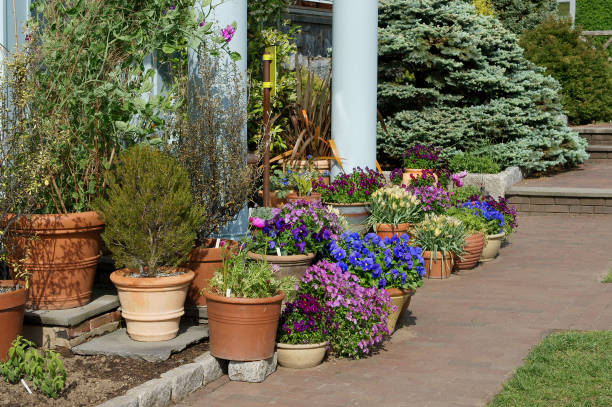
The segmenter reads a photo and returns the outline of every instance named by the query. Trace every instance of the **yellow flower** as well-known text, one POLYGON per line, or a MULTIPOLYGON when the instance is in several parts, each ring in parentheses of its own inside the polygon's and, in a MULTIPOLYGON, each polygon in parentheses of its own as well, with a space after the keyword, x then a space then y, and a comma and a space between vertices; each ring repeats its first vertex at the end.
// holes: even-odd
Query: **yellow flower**
POLYGON ((439 236, 441 232, 439 228, 436 228, 434 234, 435 237, 438 237, 439 236))

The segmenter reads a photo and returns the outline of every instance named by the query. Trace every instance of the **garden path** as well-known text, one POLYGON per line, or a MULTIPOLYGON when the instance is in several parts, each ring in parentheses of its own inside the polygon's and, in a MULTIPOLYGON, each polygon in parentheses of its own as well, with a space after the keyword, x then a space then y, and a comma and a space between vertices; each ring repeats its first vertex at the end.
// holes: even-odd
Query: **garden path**
POLYGON ((386 348, 373 357, 361 360, 330 360, 316 368, 300 371, 280 368, 262 384, 228 382, 227 376, 188 397, 179 405, 183 407, 216 406, 401 406, 484 406, 501 389, 502 385, 522 363, 530 348, 554 329, 612 329, 612 284, 601 284, 600 280, 612 266, 612 216, 576 215, 528 216, 519 219, 520 228, 496 260, 446 280, 428 280, 413 299, 410 309, 412 313, 403 322, 408 325, 396 331, 386 348))
POLYGON ((607 159, 591 160, 591 159, 569 171, 567 171, 550 176, 545 176, 537 178, 531 178, 525 179, 516 186, 524 187, 554 187, 577 188, 597 188, 612 189, 612 159, 607 159))

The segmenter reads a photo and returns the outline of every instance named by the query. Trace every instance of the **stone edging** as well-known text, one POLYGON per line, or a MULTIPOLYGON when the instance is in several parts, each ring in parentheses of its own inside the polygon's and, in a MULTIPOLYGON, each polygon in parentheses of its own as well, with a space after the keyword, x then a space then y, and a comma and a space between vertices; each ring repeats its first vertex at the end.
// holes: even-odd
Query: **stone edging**
POLYGON ((503 171, 497 174, 488 174, 470 173, 462 180, 464 185, 472 185, 484 189, 484 192, 494 197, 494 198, 505 197, 506 191, 512 187, 515 184, 522 181, 523 177, 519 167, 514 166, 507 168, 503 171))

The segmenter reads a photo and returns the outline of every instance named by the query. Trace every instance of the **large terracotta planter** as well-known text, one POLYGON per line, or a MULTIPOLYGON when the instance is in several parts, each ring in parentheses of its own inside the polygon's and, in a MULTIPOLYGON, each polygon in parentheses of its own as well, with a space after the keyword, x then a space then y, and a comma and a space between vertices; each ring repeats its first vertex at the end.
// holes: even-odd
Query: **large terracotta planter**
POLYGON ((399 237, 403 234, 408 234, 412 227, 412 223, 401 223, 396 225, 390 224, 376 224, 376 233, 379 237, 384 238, 386 237, 391 238, 394 236, 398 236, 399 237))
POLYGON ((335 208, 347 219, 348 225, 348 230, 361 234, 365 233, 368 229, 366 222, 367 218, 370 216, 369 203, 356 203, 352 204, 332 203, 327 204, 335 208))
MULTIPOLYGON (((291 165, 291 169, 308 169, 309 166, 309 162, 305 160, 288 160, 286 161, 281 159, 278 163, 283 164, 284 169, 287 169, 287 164, 291 165)), ((326 159, 316 159, 312 161, 314 169, 324 174, 327 170, 328 174, 331 169, 331 164, 330 160, 326 159)), ((323 182, 324 184, 329 185, 330 181, 330 176, 322 176, 323 182)))
POLYGON ((480 259, 481 262, 487 262, 493 260, 498 254, 500 250, 502 241, 505 233, 501 233, 487 236, 486 241, 480 259))
MULTIPOLYGON (((404 169, 404 171, 402 179, 402 183, 407 186, 411 184, 412 178, 411 176, 413 175, 416 177, 421 177, 424 170, 425 169, 404 169)), ((436 174, 433 174, 434 179, 437 181, 438 178, 436 174)))
MULTIPOLYGON (((283 205, 287 203, 287 201, 286 197, 284 198, 278 198, 275 191, 270 191, 270 195, 271 207, 277 208, 281 208, 283 205)), ((262 200, 263 198, 263 191, 259 190, 261 191, 258 191, 258 195, 262 200)))
POLYGON ((277 343, 277 349, 278 363, 284 367, 296 369, 312 368, 322 363, 327 351, 328 342, 319 342, 321 343, 307 344, 295 344, 277 343))
POLYGON ((468 236, 465 241, 464 251, 461 257, 456 256, 454 266, 455 270, 463 270, 470 269, 476 266, 481 257, 484 245, 484 237, 482 233, 479 233, 468 236))
POLYGON ((23 266, 30 275, 27 297, 27 307, 35 309, 65 309, 85 305, 90 301, 96 268, 100 257, 101 235, 104 225, 95 211, 81 213, 23 216, 10 228, 17 235, 9 242, 11 255, 8 262, 17 262, 21 259, 26 258, 23 266))
POLYGON ((287 202, 295 202, 301 200, 312 202, 320 201, 321 199, 321 194, 319 193, 311 193, 311 195, 302 196, 294 192, 291 192, 287 194, 286 198, 287 202))
MULTIPOLYGON (((6 361, 7 353, 12 343, 21 332, 22 329, 26 298, 26 293, 23 287, 18 289, 4 293, 0 293, 0 362, 6 361)), ((15 285, 12 280, 0 280, 0 287, 14 287, 15 285)))
POLYGON ((443 262, 442 256, 442 252, 437 252, 436 260, 434 262, 431 251, 424 251, 423 254, 424 261, 424 265, 426 272, 426 277, 432 279, 444 279, 450 277, 451 272, 453 267, 453 256, 450 252, 446 252, 446 256, 443 262))
POLYGON ((388 316, 388 325, 389 333, 392 334, 396 327, 398 321, 402 319, 410 303, 412 296, 415 292, 414 290, 395 288, 388 288, 386 290, 390 297, 394 306, 396 307, 396 310, 388 316))
POLYGON ((229 240, 225 240, 226 244, 226 249, 220 248, 215 248, 216 243, 216 239, 207 239, 202 246, 194 248, 190 253, 186 266, 194 272, 194 278, 190 284, 187 296, 187 303, 191 305, 202 306, 206 306, 206 298, 201 292, 208 290, 210 278, 212 279, 214 272, 222 268, 222 261, 223 253, 228 250, 227 247, 234 248, 238 246, 238 242, 229 240))
POLYGON ((210 344, 210 351, 213 356, 223 359, 237 361, 250 361, 266 359, 274 355, 275 340, 281 309, 281 303, 285 296, 284 291, 273 297, 252 299, 248 298, 229 298, 206 292, 208 312, 210 344))
POLYGON ((250 259, 258 261, 263 261, 265 256, 265 262, 278 266, 279 270, 278 272, 280 277, 293 276, 299 279, 303 276, 305 271, 311 266, 315 258, 315 254, 311 253, 303 255, 291 255, 285 256, 267 255, 263 256, 257 253, 249 252, 246 254, 250 259))
POLYGON ((184 305, 189 285, 194 277, 194 272, 183 268, 179 268, 170 271, 183 271, 183 274, 165 277, 126 277, 135 270, 123 269, 113 272, 110 277, 117 289, 120 303, 122 316, 126 321, 127 334, 134 340, 146 342, 166 341, 177 336, 181 317, 184 313, 184 305))

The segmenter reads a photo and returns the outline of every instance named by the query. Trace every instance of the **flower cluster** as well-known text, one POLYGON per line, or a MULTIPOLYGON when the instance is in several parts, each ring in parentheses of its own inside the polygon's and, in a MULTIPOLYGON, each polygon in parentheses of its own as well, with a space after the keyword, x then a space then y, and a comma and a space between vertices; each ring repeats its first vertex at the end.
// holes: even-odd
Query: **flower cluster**
POLYGON ((378 190, 372 194, 370 209, 371 214, 368 220, 368 224, 376 230, 378 224, 388 224, 397 225, 401 223, 417 223, 422 220, 423 214, 422 206, 420 200, 415 196, 404 188, 397 186, 385 187, 378 190))
POLYGON ((253 233, 253 251, 277 254, 277 248, 284 255, 315 253, 322 251, 330 241, 336 239, 343 231, 340 219, 335 213, 329 211, 324 205, 317 201, 313 202, 298 200, 298 201, 286 204, 279 210, 272 210, 274 216, 266 221, 260 218, 251 218, 251 224, 254 228, 253 233))
POLYGON ((456 173, 451 175, 451 179, 455 186, 459 188, 463 186, 463 182, 462 179, 467 176, 468 172, 466 171, 462 171, 458 173, 456 173))
POLYGON ((442 151, 442 147, 436 147, 432 145, 422 145, 418 144, 406 150, 404 158, 404 168, 431 169, 441 168, 445 166, 445 162, 441 159, 440 155, 442 151))
POLYGON ((387 322, 389 313, 395 311, 387 292, 373 287, 365 288, 360 285, 357 276, 343 271, 338 265, 323 260, 307 269, 299 285, 298 294, 307 294, 319 300, 319 303, 329 307, 333 310, 332 322, 327 333, 331 350, 339 356, 344 356, 356 358, 369 354, 389 333, 387 322))
POLYGON ((503 231, 504 223, 505 222, 503 214, 494 208, 486 201, 469 201, 461 204, 460 207, 471 211, 473 214, 483 218, 487 224, 487 229, 486 233, 489 235, 497 234, 503 231))
POLYGON ((325 304, 320 303, 318 299, 309 294, 299 293, 295 301, 286 303, 280 318, 279 327, 277 335, 277 341, 282 343, 295 344, 319 343, 327 340, 327 334, 329 329, 332 325, 332 321, 334 313, 333 308, 325 304))
POLYGON ((443 260, 450 254, 461 255, 465 244, 465 240, 467 236, 465 225, 457 219, 449 216, 432 214, 427 214, 424 219, 415 229, 415 244, 424 250, 432 252, 432 257, 437 261, 437 253, 441 252, 443 260))
POLYGON ((409 237, 405 234, 400 237, 386 238, 382 239, 374 233, 367 234, 361 239, 357 233, 345 232, 338 241, 331 241, 329 249, 330 255, 343 271, 352 273, 358 277, 361 285, 366 287, 415 289, 423 285, 422 278, 425 274, 424 261, 421 248, 408 246, 409 237))
POLYGON ((410 174, 410 186, 415 187, 421 187, 426 186, 435 187, 439 187, 437 170, 423 169, 420 175, 410 174))
POLYGON ((391 171, 389 178, 391 184, 396 185, 401 185, 403 180, 403 169, 401 168, 395 168, 395 169, 391 171))
POLYGON ((467 198, 466 201, 478 201, 485 202, 489 205, 494 209, 498 211, 503 215, 504 219, 504 223, 503 227, 505 235, 507 236, 511 235, 518 226, 517 217, 517 209, 514 207, 509 205, 506 199, 501 197, 497 200, 489 195, 484 197, 480 195, 474 195, 467 198))
POLYGON ((439 214, 444 213, 446 209, 450 207, 450 195, 444 188, 437 186, 422 186, 418 187, 410 186, 406 189, 409 191, 419 199, 422 204, 422 209, 426 212, 431 212, 439 214))
POLYGON ((226 43, 229 43, 232 39, 235 32, 235 28, 232 26, 228 24, 226 27, 221 30, 221 34, 224 39, 226 43))
POLYGON ((384 176, 376 171, 366 167, 365 170, 358 168, 351 174, 343 174, 338 177, 329 185, 324 184, 322 177, 314 183, 313 188, 315 192, 321 193, 323 202, 330 203, 359 203, 368 202, 372 193, 384 185, 384 176))

